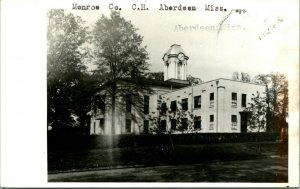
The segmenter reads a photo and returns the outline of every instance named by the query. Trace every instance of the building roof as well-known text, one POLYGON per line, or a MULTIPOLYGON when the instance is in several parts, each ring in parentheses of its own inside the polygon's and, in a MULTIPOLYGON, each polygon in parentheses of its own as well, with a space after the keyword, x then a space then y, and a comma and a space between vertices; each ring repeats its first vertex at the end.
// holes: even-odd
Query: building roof
MULTIPOLYGON (((189 82, 180 82, 176 80, 171 80, 163 81, 150 79, 140 78, 139 81, 139 83, 142 83, 147 86, 158 87, 162 87, 176 89, 184 88, 185 87, 190 86, 189 82)), ((123 79, 120 81, 130 82, 134 82, 133 80, 128 78, 129 79, 123 79)))
POLYGON ((169 55, 177 55, 180 53, 186 54, 185 53, 181 47, 180 45, 174 44, 169 48, 169 49, 166 54, 169 55))
POLYGON ((221 80, 225 80, 233 82, 238 82, 246 84, 255 85, 261 86, 265 86, 265 85, 257 83, 251 82, 246 82, 229 79, 223 78, 219 78, 217 79, 211 80, 198 84, 191 86, 193 85, 188 85, 185 87, 178 88, 173 91, 171 91, 167 93, 164 94, 166 94, 174 92, 182 89, 186 89, 192 87, 199 86, 197 85, 202 85, 208 83, 217 81, 221 80))

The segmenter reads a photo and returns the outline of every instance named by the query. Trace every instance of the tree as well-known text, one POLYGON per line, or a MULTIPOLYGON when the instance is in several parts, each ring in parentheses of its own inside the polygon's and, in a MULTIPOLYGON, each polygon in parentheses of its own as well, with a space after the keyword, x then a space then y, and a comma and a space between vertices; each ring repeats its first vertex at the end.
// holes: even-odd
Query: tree
POLYGON ((187 79, 191 85, 195 85, 203 83, 203 80, 201 78, 197 78, 190 75, 189 76, 188 74, 187 79))
POLYGON ((232 78, 233 80, 238 81, 247 82, 251 82, 251 78, 249 74, 244 72, 238 73, 240 72, 234 72, 232 78))
POLYGON ((266 100, 267 108, 266 113, 267 131, 274 131, 281 132, 282 128, 287 128, 287 124, 286 119, 288 115, 288 81, 285 75, 284 74, 276 73, 271 73, 269 74, 260 74, 255 77, 255 82, 262 84, 266 86, 266 100))
POLYGON ((112 134, 115 134, 115 118, 116 106, 123 103, 128 96, 129 93, 136 103, 131 104, 141 109, 142 94, 147 89, 139 79, 148 69, 148 63, 146 62, 148 58, 148 54, 146 51, 146 47, 142 46, 143 37, 137 34, 137 30, 131 22, 126 20, 120 16, 120 12, 112 11, 109 19, 103 15, 96 23, 93 33, 94 57, 98 70, 102 70, 103 81, 104 83, 100 88, 106 96, 106 103, 110 106, 106 106, 111 110, 112 115, 111 118, 111 124, 112 134), (119 102, 120 98, 125 100, 119 102))
POLYGON ((149 72, 145 74, 145 78, 154 80, 159 81, 164 81, 164 73, 162 72, 149 72))
POLYGON ((249 113, 248 124, 249 122, 249 130, 251 131, 255 131, 259 132, 263 129, 265 129, 266 123, 266 109, 267 107, 266 102, 266 98, 261 96, 259 92, 258 91, 256 95, 252 94, 252 99, 251 97, 252 102, 250 103, 250 107, 248 107, 244 110, 249 113))
POLYGON ((150 116, 150 120, 153 127, 149 129, 154 133, 158 133, 158 134, 166 132, 170 134, 170 133, 174 133, 178 132, 182 133, 183 132, 190 133, 199 131, 202 128, 197 128, 197 130, 194 126, 194 114, 185 108, 183 108, 182 102, 178 101, 176 103, 176 109, 175 111, 170 108, 164 107, 162 107, 162 103, 165 103, 160 96, 158 100, 158 104, 157 111, 158 109, 158 114, 150 116), (170 128, 170 130, 163 131, 161 128, 161 120, 165 120, 171 122, 175 120, 176 127, 174 128, 170 128), (165 108, 164 110, 162 109, 165 108))
POLYGON ((65 10, 50 10, 48 13, 47 50, 47 89, 48 111, 48 124, 55 128, 59 126, 74 126, 75 122, 74 117, 81 117, 78 112, 79 111, 74 110, 74 105, 78 105, 81 100, 75 97, 79 95, 82 88, 79 86, 83 86, 82 81, 89 77, 86 72, 86 68, 82 60, 85 56, 85 52, 82 47, 88 37, 87 28, 83 26, 84 22, 80 17, 75 17, 72 13, 66 14, 65 10))

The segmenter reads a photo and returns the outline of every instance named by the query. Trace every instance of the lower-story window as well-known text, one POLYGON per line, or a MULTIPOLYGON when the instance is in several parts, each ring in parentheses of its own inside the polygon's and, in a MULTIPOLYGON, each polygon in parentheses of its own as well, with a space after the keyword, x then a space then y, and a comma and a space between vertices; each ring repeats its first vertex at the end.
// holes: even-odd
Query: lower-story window
POLYGON ((94 121, 93 124, 94 134, 96 134, 96 121, 94 121))
POLYGON ((182 124, 182 128, 183 130, 187 130, 188 128, 188 119, 186 118, 182 118, 181 120, 182 124))
POLYGON ((176 126, 177 122, 176 124, 176 119, 171 119, 171 130, 176 130, 176 126))
POLYGON ((131 119, 126 119, 126 124, 125 131, 126 133, 130 133, 131 131, 131 119))
POLYGON ((103 118, 101 118, 100 121, 100 127, 102 131, 103 133, 104 131, 105 123, 105 119, 103 118))
POLYGON ((209 130, 214 130, 214 115, 210 115, 210 119, 209 130))
POLYGON ((149 125, 149 120, 144 120, 144 131, 143 129, 144 134, 147 134, 148 133, 149 125))
POLYGON ((201 116, 195 116, 194 119, 194 129, 201 129, 201 116))
POLYGON ((233 130, 237 130, 237 115, 232 115, 231 118, 231 129, 233 130))
POLYGON ((161 120, 160 129, 162 132, 166 131, 166 120, 161 120))

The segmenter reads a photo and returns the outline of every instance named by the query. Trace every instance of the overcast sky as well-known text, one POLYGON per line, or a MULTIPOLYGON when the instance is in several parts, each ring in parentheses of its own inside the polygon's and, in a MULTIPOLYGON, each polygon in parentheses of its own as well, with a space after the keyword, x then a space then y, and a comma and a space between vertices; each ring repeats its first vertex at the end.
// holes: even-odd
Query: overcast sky
MULTIPOLYGON (((179 44, 190 58, 188 61, 188 73, 195 77, 199 77, 206 81, 222 77, 231 79, 233 71, 246 72, 253 76, 260 73, 281 72, 286 74, 288 66, 288 49, 293 48, 291 36, 298 30, 297 23, 298 16, 289 14, 289 8, 294 5, 281 1, 284 3, 276 3, 277 1, 256 4, 245 1, 243 4, 237 5, 227 4, 227 12, 214 12, 204 11, 204 4, 196 4, 198 11, 192 12, 157 11, 160 3, 156 3, 152 5, 146 4, 150 7, 150 11, 134 11, 124 8, 121 12, 121 16, 130 21, 139 29, 138 33, 144 37, 144 45, 147 45, 147 49, 149 53, 150 70, 155 72, 159 71, 163 71, 163 64, 162 57, 172 44, 179 44), (247 11, 240 14, 233 11, 222 25, 226 28, 218 33, 218 29, 210 29, 218 24, 230 13, 230 9, 241 8, 247 11), (195 27, 187 31, 179 31, 179 25, 183 27, 195 27)), ((109 12, 107 8, 99 11, 73 11, 72 13, 79 15, 87 22, 86 24, 92 28, 96 21, 103 14, 109 16, 109 12)))

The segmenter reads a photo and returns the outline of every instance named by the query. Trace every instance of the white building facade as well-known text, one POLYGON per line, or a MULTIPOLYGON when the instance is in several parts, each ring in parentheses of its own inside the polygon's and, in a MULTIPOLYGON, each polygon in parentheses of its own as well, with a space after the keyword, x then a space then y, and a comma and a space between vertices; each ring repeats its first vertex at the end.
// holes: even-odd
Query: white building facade
MULTIPOLYGON (((221 78, 199 84, 192 86, 186 81, 187 73, 187 60, 189 59, 179 45, 172 45, 168 51, 163 55, 164 69, 164 82, 154 82, 151 86, 153 94, 144 94, 144 108, 142 112, 129 104, 125 104, 126 108, 116 108, 115 125, 115 134, 139 134, 155 132, 158 127, 160 132, 180 132, 221 133, 239 133, 248 131, 248 127, 247 123, 248 115, 244 111, 251 101, 252 95, 258 93, 264 96, 265 86, 256 84, 237 81, 221 78)), ((105 111, 100 109, 91 116, 90 130, 90 134, 101 134, 110 135, 112 130, 111 127, 111 111, 105 111)), ((122 98, 117 100, 121 102, 122 98)))

